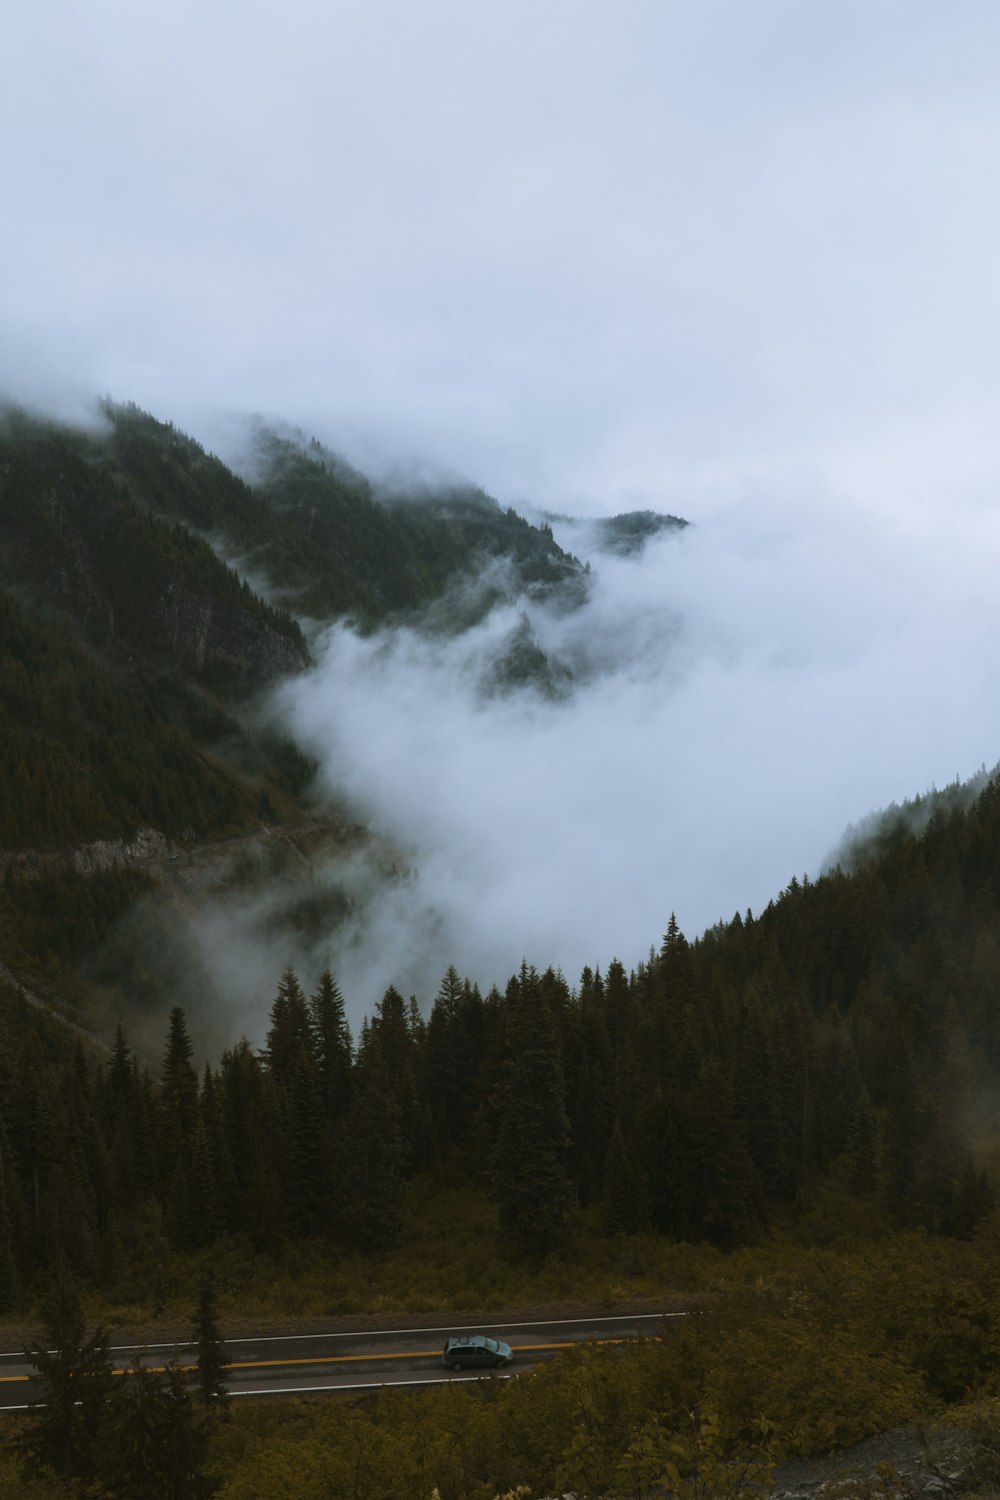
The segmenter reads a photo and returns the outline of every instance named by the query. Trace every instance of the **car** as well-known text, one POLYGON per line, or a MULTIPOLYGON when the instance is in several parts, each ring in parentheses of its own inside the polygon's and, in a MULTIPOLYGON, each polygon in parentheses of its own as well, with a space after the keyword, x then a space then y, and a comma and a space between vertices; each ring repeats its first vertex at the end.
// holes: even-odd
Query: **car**
POLYGON ((455 1336, 446 1341, 443 1352, 443 1364, 457 1371, 480 1368, 498 1368, 509 1364, 513 1357, 511 1348, 507 1343, 493 1339, 481 1334, 455 1336))

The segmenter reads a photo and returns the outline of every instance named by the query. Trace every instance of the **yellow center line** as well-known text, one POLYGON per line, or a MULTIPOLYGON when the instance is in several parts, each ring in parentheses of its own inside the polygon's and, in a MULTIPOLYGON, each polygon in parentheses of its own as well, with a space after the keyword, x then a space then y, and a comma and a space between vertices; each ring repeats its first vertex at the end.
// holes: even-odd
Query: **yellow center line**
MULTIPOLYGON (((381 1360, 441 1357, 437 1350, 423 1350, 415 1351, 353 1354, 349 1355, 233 1362, 228 1368, 233 1370, 244 1369, 381 1360)), ((514 1355, 520 1352, 535 1352, 573 1348, 577 1341, 516 1346, 513 1350, 514 1355)), ((592 1342, 607 1343, 618 1343, 622 1340, 598 1340, 592 1342)))
MULTIPOLYGON (((234 1362, 226 1367, 230 1371, 282 1367, 293 1367, 384 1360, 396 1360, 441 1357, 437 1350, 423 1350, 400 1352, 359 1353, 337 1356, 321 1356, 234 1362)), ((513 1354, 573 1348, 578 1341, 517 1345, 513 1354)), ((29 1375, 0 1376, 0 1383, 25 1382, 37 1378, 29 1375)), ((164 1373, 167 1367, 161 1366, 145 1366, 153 1373, 164 1373)), ((184 1373, 192 1373, 196 1368, 195 1364, 177 1367, 184 1373)), ((604 1344, 624 1342, 620 1339, 604 1339, 591 1341, 604 1344)), ((112 1373, 119 1376, 128 1372, 123 1369, 116 1369, 112 1373)))

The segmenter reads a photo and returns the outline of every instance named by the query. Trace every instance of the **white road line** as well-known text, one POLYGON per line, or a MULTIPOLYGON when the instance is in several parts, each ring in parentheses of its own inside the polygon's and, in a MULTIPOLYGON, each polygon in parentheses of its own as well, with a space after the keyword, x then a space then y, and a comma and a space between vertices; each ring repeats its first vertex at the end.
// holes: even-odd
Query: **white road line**
MULTIPOLYGON (((228 1346, 241 1343, 292 1342, 320 1339, 380 1338, 461 1332, 473 1329, 490 1331, 504 1329, 512 1332, 521 1328, 548 1327, 556 1328, 612 1322, 624 1323, 657 1319, 687 1317, 685 1311, 672 1313, 620 1314, 589 1318, 567 1319, 541 1319, 530 1322, 464 1325, 454 1324, 430 1327, 384 1330, 360 1330, 353 1332, 281 1335, 256 1337, 224 1338, 223 1342, 228 1346)), ((120 1346, 126 1348, 139 1346, 120 1346)))
POLYGON ((400 1387, 413 1388, 429 1385, 457 1383, 473 1383, 485 1380, 508 1380, 516 1377, 517 1371, 502 1375, 437 1377, 419 1380, 363 1383, 347 1385, 324 1385, 292 1388, 287 1387, 259 1390, 236 1389, 228 1392, 229 1398, 323 1392, 327 1393, 400 1387))
MULTIPOLYGON (((566 1319, 540 1319, 531 1322, 464 1325, 458 1324, 390 1330, 357 1330, 353 1332, 340 1332, 223 1338, 223 1343, 227 1346, 273 1342, 304 1342, 313 1340, 383 1338, 429 1334, 453 1333, 473 1330, 484 1331, 528 1329, 538 1327, 550 1327, 554 1328, 614 1322, 623 1323, 686 1317, 686 1312, 605 1315, 592 1318, 566 1319)), ((162 1349, 190 1349, 194 1347, 193 1342, 176 1341, 110 1346, 109 1353, 124 1353, 162 1349)), ((0 1351, 0 1358, 19 1358, 24 1351, 0 1351)))

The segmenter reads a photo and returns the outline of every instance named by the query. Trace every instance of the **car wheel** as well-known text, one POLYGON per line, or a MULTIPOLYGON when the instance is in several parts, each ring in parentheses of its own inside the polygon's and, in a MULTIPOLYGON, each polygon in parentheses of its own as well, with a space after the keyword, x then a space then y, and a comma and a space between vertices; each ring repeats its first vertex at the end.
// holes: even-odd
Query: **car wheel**
POLYGON ((457 1372, 461 1372, 464 1367, 461 1362, 455 1362, 452 1366, 453 1370, 457 1372))

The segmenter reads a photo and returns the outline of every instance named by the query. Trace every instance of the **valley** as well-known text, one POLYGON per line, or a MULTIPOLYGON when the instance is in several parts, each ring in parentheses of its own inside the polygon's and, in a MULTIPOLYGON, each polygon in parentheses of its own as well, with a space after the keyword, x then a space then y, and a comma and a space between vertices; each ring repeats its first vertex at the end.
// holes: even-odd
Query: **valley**
MULTIPOLYGON (((444 1440, 452 1399, 481 1431, 499 1485, 501 1406, 522 1434, 508 1482, 613 1484, 655 1452, 662 1477, 668 1401, 701 1413, 693 1438, 669 1428, 684 1463, 705 1443, 718 1466, 750 1462, 761 1485, 776 1463, 932 1414, 993 1388, 1000 1299, 993 1260, 1000 1029, 992 999, 1000 972, 998 786, 990 772, 890 808, 853 830, 824 874, 790 878, 767 903, 687 938, 674 913, 628 966, 607 950, 570 976, 558 962, 501 968, 500 926, 533 948, 566 944, 563 916, 583 888, 649 890, 647 866, 619 875, 624 846, 596 859, 573 816, 561 822, 576 864, 545 846, 542 802, 502 768, 621 692, 665 693, 688 629, 669 599, 626 617, 627 590, 667 575, 687 530, 677 517, 621 519, 599 568, 559 549, 553 533, 469 490, 388 498, 314 442, 263 434, 253 483, 145 413, 110 407, 87 433, 8 417, 0 493, 0 641, 6 798, 0 811, 0 1311, 26 1342, 59 1303, 76 1328, 141 1328, 139 1342, 166 1347, 208 1287, 234 1358, 232 1393, 286 1391, 305 1454, 330 1422, 373 1444, 386 1403, 425 1399, 423 1412, 392 1406, 393 1444, 444 1440), (408 1331, 483 1326, 512 1332, 537 1309, 573 1306, 628 1323, 638 1307, 695 1310, 668 1348, 644 1337, 633 1349, 546 1332, 503 1397, 440 1371, 408 1331), (331 1338, 343 1321, 398 1330, 393 1347, 327 1356, 272 1348, 261 1328, 295 1321, 331 1338), (385 1358, 423 1393, 385 1392, 367 1367, 385 1358), (307 1406, 323 1384, 343 1392, 335 1417, 307 1406), (532 1402, 550 1402, 544 1430, 526 1418, 532 1402)), ((182 1375, 164 1365, 125 1370, 114 1389, 167 1399, 182 1375)), ((243 1457, 220 1455, 253 1431, 198 1427, 240 1496, 243 1457)))

